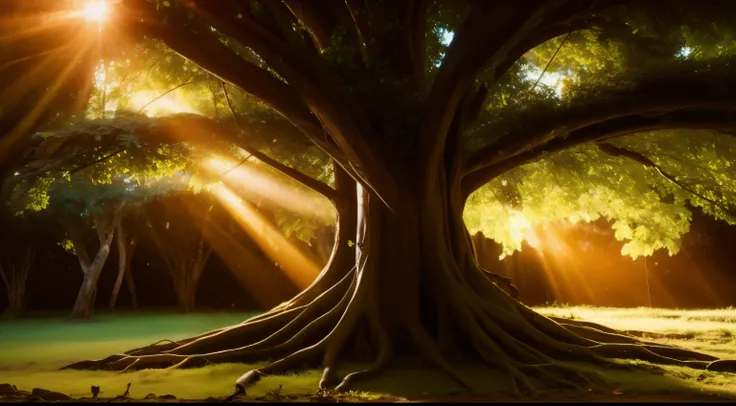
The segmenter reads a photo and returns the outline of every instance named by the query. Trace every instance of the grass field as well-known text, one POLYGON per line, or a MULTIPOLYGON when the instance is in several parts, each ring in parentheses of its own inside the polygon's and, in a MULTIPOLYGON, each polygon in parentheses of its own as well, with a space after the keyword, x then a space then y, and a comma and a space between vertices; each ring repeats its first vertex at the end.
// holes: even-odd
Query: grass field
MULTIPOLYGON (((68 321, 62 316, 0 321, 0 383, 10 383, 25 391, 37 387, 65 393, 76 397, 89 396, 90 385, 101 385, 102 397, 113 397, 123 393, 128 382, 132 383, 130 397, 141 398, 152 392, 158 395, 173 394, 180 399, 201 399, 224 396, 232 392, 234 382, 242 373, 257 365, 222 364, 194 370, 166 371, 149 370, 121 374, 93 371, 58 371, 59 367, 77 360, 97 358, 152 343, 164 338, 175 340, 216 328, 237 323, 249 316, 241 313, 214 313, 186 315, 145 313, 98 314, 93 321, 81 323, 68 321)), ((736 309, 704 310, 631 309, 576 307, 546 307, 537 309, 544 314, 588 320, 620 329, 658 333, 645 339, 691 348, 725 358, 736 359, 736 309)), ((717 394, 736 398, 736 374, 708 372, 668 366, 662 375, 637 372, 602 371, 611 386, 609 397, 621 400, 687 398, 700 394, 717 394)), ((459 392, 460 388, 432 369, 392 369, 374 381, 356 386, 356 395, 367 400, 386 395, 410 398, 440 397, 459 392)), ((322 372, 314 370, 283 376, 268 376, 248 389, 248 396, 261 396, 283 384, 283 395, 313 393, 322 372)), ((485 393, 494 400, 503 395, 508 388, 508 380, 492 371, 466 370, 466 375, 472 379, 478 393, 485 393)), ((359 366, 345 365, 342 372, 353 370, 359 366)))

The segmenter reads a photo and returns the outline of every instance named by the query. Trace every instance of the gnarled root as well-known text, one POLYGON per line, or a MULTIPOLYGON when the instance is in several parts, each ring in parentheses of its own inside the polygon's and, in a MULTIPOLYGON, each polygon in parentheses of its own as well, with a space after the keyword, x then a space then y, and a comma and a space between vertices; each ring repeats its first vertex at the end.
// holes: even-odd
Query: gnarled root
MULTIPOLYGON (((685 366, 705 370, 736 372, 736 361, 720 360, 713 356, 675 347, 647 342, 622 332, 589 322, 544 317, 507 295, 479 272, 475 275, 448 262, 437 261, 432 288, 437 301, 438 329, 432 335, 419 317, 406 319, 406 330, 419 356, 441 370, 463 387, 470 388, 469 382, 447 356, 446 348, 458 339, 471 344, 464 352, 510 375, 514 391, 520 393, 533 393, 550 388, 590 389, 605 384, 600 376, 573 363, 579 361, 609 368, 634 368, 625 359, 645 360, 657 364, 685 366)), ((124 372, 143 368, 189 368, 224 362, 254 362, 272 358, 277 360, 263 367, 249 371, 237 380, 238 393, 243 393, 246 385, 265 375, 282 373, 297 367, 321 365, 324 373, 319 385, 325 391, 335 382, 336 366, 351 341, 374 356, 371 366, 348 374, 337 383, 336 389, 343 390, 357 380, 373 377, 389 364, 394 355, 394 338, 385 331, 377 303, 376 274, 365 255, 359 266, 349 271, 335 284, 311 295, 309 303, 282 305, 279 309, 232 327, 217 330, 184 340, 161 342, 96 361, 84 361, 65 367, 73 369, 104 369, 124 372)))

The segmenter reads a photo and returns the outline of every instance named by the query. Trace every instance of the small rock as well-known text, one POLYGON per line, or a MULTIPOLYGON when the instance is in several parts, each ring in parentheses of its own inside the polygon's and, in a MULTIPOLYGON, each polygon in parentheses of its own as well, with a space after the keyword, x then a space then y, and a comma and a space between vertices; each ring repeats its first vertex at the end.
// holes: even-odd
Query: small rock
POLYGON ((157 398, 162 399, 173 400, 177 399, 176 396, 175 396, 171 394, 167 394, 165 395, 160 396, 157 398))
POLYGON ((34 388, 31 393, 33 397, 34 396, 42 399, 48 401, 52 401, 69 400, 72 398, 65 394, 44 389, 34 388))
POLYGON ((13 386, 9 384, 5 383, 1 384, 0 385, 0 396, 6 395, 10 395, 18 393, 17 389, 13 386))
POLYGON ((156 395, 154 393, 150 393, 146 395, 144 399, 147 399, 156 398, 156 395))
POLYGON ((615 395, 622 395, 624 392, 623 391, 619 389, 616 389, 612 391, 612 394, 615 395))

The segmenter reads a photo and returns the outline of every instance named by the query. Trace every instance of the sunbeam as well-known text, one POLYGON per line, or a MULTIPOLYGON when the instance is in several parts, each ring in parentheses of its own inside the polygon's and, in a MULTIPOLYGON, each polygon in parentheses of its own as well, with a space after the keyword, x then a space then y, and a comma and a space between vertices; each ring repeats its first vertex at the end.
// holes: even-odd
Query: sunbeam
POLYGON ((93 21, 100 23, 105 21, 109 18, 110 12, 110 8, 109 4, 105 1, 97 0, 99 1, 92 1, 86 6, 85 6, 81 12, 81 14, 84 18, 88 20, 93 21))
POLYGON ((210 192, 216 197, 239 224, 253 239, 269 258, 274 260, 296 287, 301 290, 309 286, 321 271, 310 259, 291 244, 285 236, 259 214, 250 204, 239 197, 228 187, 220 182, 210 188, 210 192))
POLYGON ((335 214, 334 209, 326 199, 313 193, 305 192, 283 184, 275 177, 261 171, 251 165, 239 165, 238 161, 223 157, 213 157, 205 161, 205 167, 215 174, 221 177, 225 183, 232 188, 237 188, 238 193, 252 201, 258 201, 271 207, 278 207, 286 209, 294 213, 317 218, 323 221, 333 221, 335 214))

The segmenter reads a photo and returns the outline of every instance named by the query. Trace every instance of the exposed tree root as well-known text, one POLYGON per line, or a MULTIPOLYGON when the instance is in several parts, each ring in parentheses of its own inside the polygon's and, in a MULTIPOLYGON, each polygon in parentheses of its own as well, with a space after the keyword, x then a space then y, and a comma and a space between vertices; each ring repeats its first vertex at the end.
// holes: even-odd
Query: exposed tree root
MULTIPOLYGON (((703 370, 736 372, 736 361, 720 360, 713 356, 675 347, 642 341, 624 332, 583 321, 544 317, 502 292, 488 278, 472 279, 462 269, 456 269, 456 278, 449 271, 436 279, 435 288, 442 288, 446 298, 437 302, 447 306, 440 312, 454 316, 441 318, 438 337, 431 335, 418 318, 407 320, 406 330, 418 356, 444 372, 462 387, 471 388, 471 384, 446 356, 442 343, 459 338, 467 340, 471 345, 464 352, 509 375, 516 393, 532 393, 551 388, 566 388, 586 390, 604 385, 601 376, 570 362, 579 361, 609 368, 634 368, 626 360, 643 360, 656 364, 685 366, 703 370)), ((337 362, 349 355, 348 343, 360 342, 373 355, 373 362, 365 369, 346 374, 337 385, 336 390, 344 390, 357 380, 371 378, 387 367, 394 356, 394 338, 384 328, 377 302, 376 275, 372 262, 364 255, 359 266, 347 272, 333 285, 302 296, 311 298, 307 304, 285 304, 275 310, 237 325, 178 341, 165 340, 100 360, 80 362, 66 367, 73 369, 100 369, 126 371, 150 368, 183 368, 200 367, 210 363, 237 362, 247 363, 271 359, 277 360, 246 373, 237 380, 238 391, 244 391, 246 385, 264 375, 284 373, 291 369, 304 366, 315 367, 321 363, 324 372, 318 387, 326 391, 335 382, 337 362)), ((439 263, 438 269, 453 264, 439 263)))

